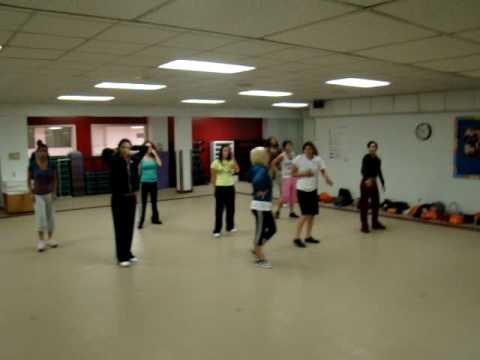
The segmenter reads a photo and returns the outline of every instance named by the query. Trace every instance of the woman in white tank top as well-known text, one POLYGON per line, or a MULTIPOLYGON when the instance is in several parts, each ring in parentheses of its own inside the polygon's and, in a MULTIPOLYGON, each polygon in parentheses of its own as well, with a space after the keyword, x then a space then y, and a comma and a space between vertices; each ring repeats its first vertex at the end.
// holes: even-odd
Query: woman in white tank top
POLYGON ((272 161, 272 166, 276 166, 280 165, 282 180, 282 188, 281 195, 276 213, 276 218, 279 218, 283 204, 288 204, 290 208, 290 218, 298 218, 298 215, 294 211, 294 207, 297 202, 296 178, 292 176, 293 164, 295 157, 295 153, 293 147, 293 143, 288 140, 283 142, 283 152, 272 161))

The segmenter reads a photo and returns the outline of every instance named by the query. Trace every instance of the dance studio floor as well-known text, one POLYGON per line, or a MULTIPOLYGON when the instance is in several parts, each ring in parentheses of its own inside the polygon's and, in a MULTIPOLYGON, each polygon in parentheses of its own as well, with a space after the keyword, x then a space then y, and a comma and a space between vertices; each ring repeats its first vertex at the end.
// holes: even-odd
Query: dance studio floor
MULTIPOLYGON (((295 223, 285 218, 279 221, 279 232, 266 251, 274 266, 272 270, 259 269, 253 265, 250 253, 253 225, 248 196, 237 195, 237 222, 239 233, 218 239, 211 238, 213 201, 205 196, 159 202, 163 226, 148 225, 135 235, 134 251, 142 261, 131 269, 117 268, 113 256, 113 233, 110 210, 102 207, 57 213, 59 248, 40 255, 35 252, 35 232, 33 215, 0 220, 0 359, 11 360, 189 360, 306 359, 345 360, 478 360, 480 356, 480 285, 480 233, 385 219, 389 231, 364 235, 358 231, 357 214, 323 209, 314 233, 323 243, 301 250, 290 245, 295 223)), ((209 188, 202 188, 194 194, 208 194, 209 188)))

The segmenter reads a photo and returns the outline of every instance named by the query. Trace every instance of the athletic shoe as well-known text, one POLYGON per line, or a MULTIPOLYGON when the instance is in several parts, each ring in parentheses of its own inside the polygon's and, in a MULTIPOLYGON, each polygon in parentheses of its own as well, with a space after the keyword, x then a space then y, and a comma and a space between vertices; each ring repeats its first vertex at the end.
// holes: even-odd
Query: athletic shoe
POLYGON ((275 214, 275 218, 278 219, 280 219, 280 211, 277 211, 275 214))
POLYGON ((133 264, 129 261, 123 261, 119 263, 119 266, 124 268, 129 267, 133 264))
POLYGON ((138 229, 143 229, 143 224, 139 224, 138 227, 138 229))
POLYGON ((320 242, 319 240, 312 238, 314 237, 308 237, 310 238, 306 238, 305 241, 307 243, 315 244, 319 244, 320 242))
POLYGON ((255 263, 256 266, 266 269, 272 269, 272 265, 268 260, 262 259, 257 259, 255 263))
POLYGON ((370 233, 370 231, 368 227, 362 227, 361 229, 361 233, 362 232, 366 234, 370 233))
POLYGON ((379 222, 377 223, 372 225, 372 229, 377 230, 384 230, 387 228, 384 225, 379 222))
POLYGON ((301 248, 306 248, 306 246, 304 242, 300 239, 296 239, 293 241, 295 246, 301 248))
POLYGON ((297 213, 291 212, 289 216, 291 218, 295 218, 295 219, 300 217, 296 214, 297 213))
POLYGON ((230 233, 234 233, 238 232, 238 229, 237 228, 233 228, 233 229, 227 231, 230 233))
POLYGON ((213 233, 213 237, 217 238, 221 237, 221 233, 213 233))
POLYGON ((47 249, 47 245, 46 245, 45 241, 41 240, 39 240, 37 244, 37 250, 38 252, 42 252, 46 250, 47 249))
POLYGON ((56 248, 60 245, 59 244, 56 240, 51 240, 47 241, 46 245, 51 248, 56 248))
POLYGON ((152 220, 152 224, 161 225, 163 224, 161 220, 152 220))
POLYGON ((134 264, 139 262, 139 259, 137 257, 133 256, 134 257, 130 258, 129 263, 130 261, 133 265, 134 264))

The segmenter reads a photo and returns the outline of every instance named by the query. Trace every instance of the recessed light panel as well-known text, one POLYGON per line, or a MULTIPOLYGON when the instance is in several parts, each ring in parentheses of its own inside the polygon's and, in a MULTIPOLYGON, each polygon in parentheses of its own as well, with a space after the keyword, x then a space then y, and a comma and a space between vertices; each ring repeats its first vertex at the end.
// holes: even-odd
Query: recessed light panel
POLYGON ((226 102, 225 100, 215 99, 186 99, 181 101, 182 103, 195 104, 222 104, 226 102))
POLYGON ((239 95, 253 96, 274 97, 281 97, 293 95, 292 94, 291 92, 279 91, 259 90, 246 90, 248 91, 243 91, 239 92, 239 95))
POLYGON ((279 103, 275 103, 271 106, 277 107, 294 108, 304 108, 309 106, 309 104, 308 103, 292 102, 277 102, 279 103))
POLYGON ((95 96, 75 95, 62 95, 64 96, 60 96, 56 99, 64 101, 78 101, 97 102, 106 102, 111 101, 116 98, 109 96, 95 96))
POLYGON ((188 60, 175 60, 159 66, 159 68, 165 69, 189 71, 206 72, 226 74, 233 74, 248 71, 254 70, 256 67, 248 66, 231 64, 211 62, 206 61, 188 60))
POLYGON ((391 82, 383 81, 366 79, 358 78, 343 78, 345 79, 341 79, 331 80, 326 82, 327 84, 343 86, 351 87, 366 88, 373 88, 378 87, 389 86, 391 82))
POLYGON ((155 84, 148 84, 130 83, 108 82, 101 82, 103 83, 96 84, 95 87, 98 88, 110 89, 131 90, 144 90, 148 91, 159 90, 167 87, 165 86, 167 85, 155 84))

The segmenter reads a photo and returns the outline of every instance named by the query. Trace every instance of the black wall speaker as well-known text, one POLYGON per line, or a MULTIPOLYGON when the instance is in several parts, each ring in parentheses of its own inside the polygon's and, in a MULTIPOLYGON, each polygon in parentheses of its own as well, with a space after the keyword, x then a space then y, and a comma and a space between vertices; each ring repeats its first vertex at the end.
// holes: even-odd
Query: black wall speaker
POLYGON ((318 109, 324 108, 325 105, 323 100, 317 99, 313 101, 313 108, 318 109))

